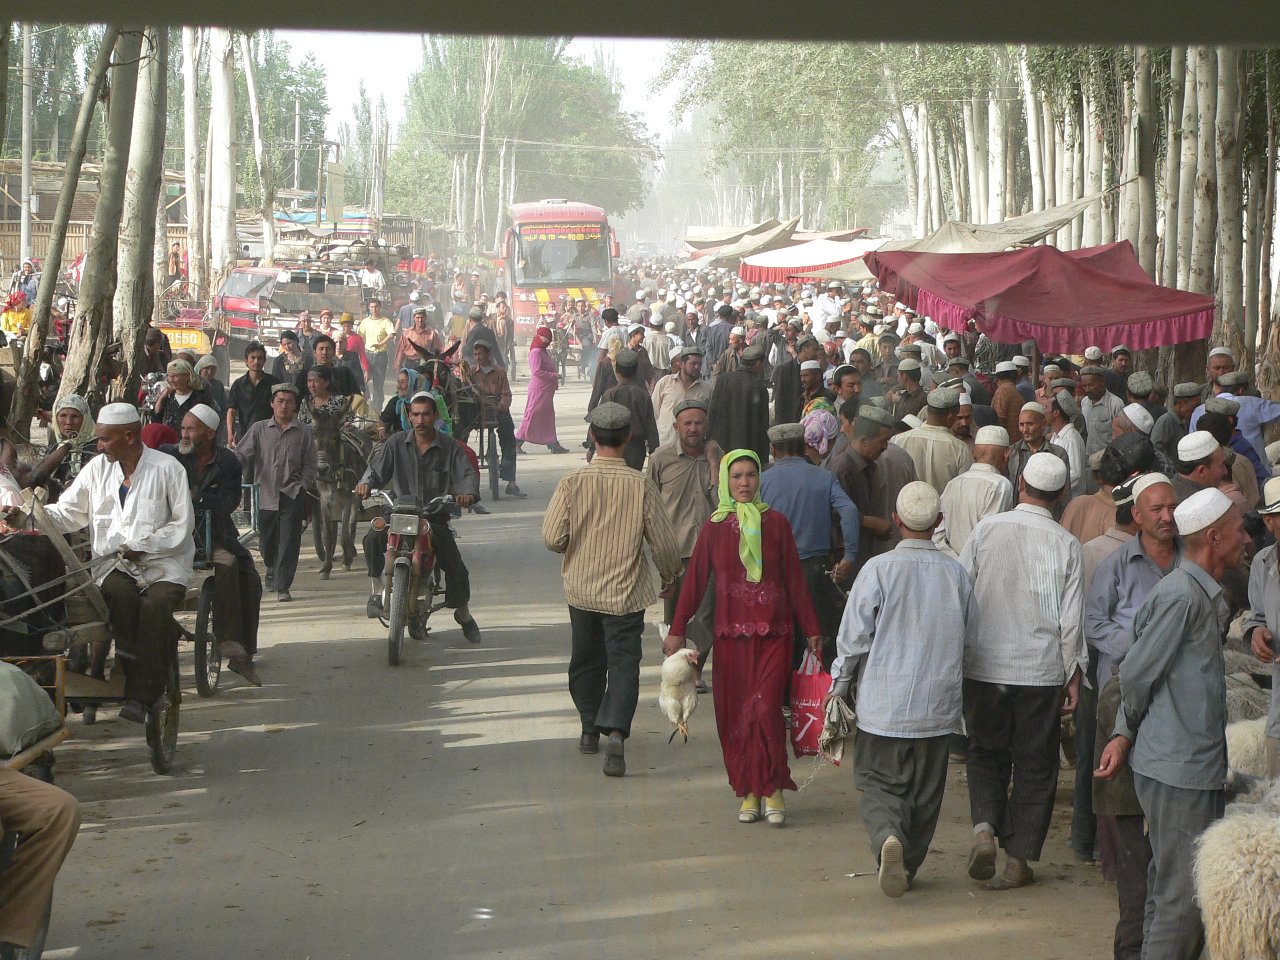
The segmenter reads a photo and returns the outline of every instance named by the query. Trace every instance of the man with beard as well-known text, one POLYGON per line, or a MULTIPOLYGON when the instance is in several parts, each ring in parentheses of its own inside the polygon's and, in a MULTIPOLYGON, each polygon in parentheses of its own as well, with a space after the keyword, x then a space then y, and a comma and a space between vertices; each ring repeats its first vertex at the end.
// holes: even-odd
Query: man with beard
POLYGON ((182 438, 179 444, 162 446, 160 450, 175 457, 184 468, 196 514, 197 542, 199 549, 211 544, 211 553, 201 559, 213 566, 214 583, 213 624, 220 655, 227 658, 229 667, 256 687, 261 685, 252 661, 256 653, 262 583, 250 554, 241 542, 231 515, 241 503, 242 464, 234 452, 216 445, 215 436, 218 416, 210 406, 200 404, 188 411, 182 423, 182 438))

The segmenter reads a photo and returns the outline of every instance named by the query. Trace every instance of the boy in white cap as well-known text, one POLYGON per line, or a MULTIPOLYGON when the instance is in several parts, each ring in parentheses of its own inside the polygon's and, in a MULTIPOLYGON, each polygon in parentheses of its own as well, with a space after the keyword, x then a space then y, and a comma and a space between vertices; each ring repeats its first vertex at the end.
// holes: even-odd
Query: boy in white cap
POLYGON ((1152 856, 1146 912, 1149 918, 1143 946, 1143 956, 1172 960, 1197 960, 1204 945, 1204 930, 1195 900, 1193 865, 1196 838, 1224 812, 1227 765, 1225 734, 1225 671, 1220 647, 1231 615, 1219 580, 1242 562, 1249 540, 1240 510, 1218 489, 1203 489, 1181 503, 1173 515, 1185 548, 1179 566, 1154 586, 1132 620, 1132 643, 1119 669, 1121 700, 1113 735, 1103 751, 1094 776, 1104 780, 1114 778, 1127 761, 1132 767, 1137 795, 1147 820, 1152 856))
MULTIPOLYGON (((1267 776, 1273 779, 1280 776, 1280 661, 1276 655, 1280 647, 1276 642, 1276 635, 1280 630, 1280 551, 1273 543, 1256 556, 1251 567, 1249 586, 1249 603, 1251 611, 1244 624, 1244 635, 1251 643, 1253 653, 1260 661, 1271 666, 1272 678, 1270 709, 1265 729, 1267 740, 1267 776)), ((1274 477, 1266 482, 1258 511, 1269 533, 1280 540, 1280 477, 1274 477)))
POLYGON ((138 409, 127 403, 111 403, 99 410, 96 430, 102 455, 88 462, 57 502, 45 508, 52 523, 63 533, 89 527, 93 559, 118 555, 122 558, 101 577, 100 582, 117 648, 117 660, 126 672, 125 700, 120 717, 142 723, 149 711, 160 713, 169 707, 165 691, 167 643, 177 629, 172 614, 183 601, 194 558, 194 514, 185 472, 174 458, 143 446, 138 409))
POLYGON ((879 886, 888 897, 901 897, 909 888, 928 851, 942 802, 948 763, 948 739, 961 722, 963 660, 976 618, 972 581, 962 565, 938 551, 931 538, 939 516, 939 497, 933 487, 919 481, 906 484, 898 495, 893 520, 902 536, 894 550, 868 560, 850 591, 837 637, 837 656, 832 666, 831 697, 849 697, 855 700, 858 731, 854 757, 855 781, 862 794, 860 810, 879 868, 879 886), (917 601, 922 595, 936 598, 927 608, 917 601))
POLYGON ((1014 490, 1005 472, 1010 446, 1008 434, 1002 426, 990 425, 978 429, 973 450, 973 464, 969 469, 948 482, 941 496, 942 517, 934 533, 934 543, 944 552, 955 558, 959 555, 975 525, 987 516, 1007 511, 1014 506, 1014 490))
POLYGON ((1019 504, 1011 511, 987 517, 975 526, 959 558, 973 578, 979 614, 974 642, 965 651, 964 712, 969 741, 968 773, 975 840, 967 865, 971 878, 990 881, 995 875, 997 837, 1007 853, 1006 869, 989 884, 993 890, 1023 886, 1034 881, 1029 861, 1038 860, 1051 821, 1059 768, 1059 717, 1075 710, 1087 655, 1083 634, 1083 588, 1080 543, 1054 521, 1051 509, 1068 485, 1068 470, 1059 457, 1040 452, 1029 458, 1019 483, 1019 504))

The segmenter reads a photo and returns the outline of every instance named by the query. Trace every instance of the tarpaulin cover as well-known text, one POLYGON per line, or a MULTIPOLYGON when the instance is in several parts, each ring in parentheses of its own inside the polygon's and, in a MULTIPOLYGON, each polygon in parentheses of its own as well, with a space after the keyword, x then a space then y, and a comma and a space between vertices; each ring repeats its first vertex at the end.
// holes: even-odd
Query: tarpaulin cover
POLYGON ((779 225, 777 218, 770 218, 754 225, 738 226, 690 227, 687 235, 679 240, 695 250, 703 250, 735 243, 748 234, 766 231, 779 225))
POLYGON ((864 239, 844 241, 817 239, 806 243, 754 255, 743 260, 738 272, 743 282, 762 283, 781 283, 792 277, 812 277, 815 271, 852 261, 883 245, 886 241, 882 239, 864 239))
POLYGON ((1145 349, 1206 339, 1213 326, 1214 302, 1212 297, 1161 287, 1150 280, 1142 270, 1128 241, 1067 252, 1046 245, 995 253, 952 254, 878 250, 866 255, 866 263, 884 290, 945 328, 963 332, 970 318, 994 341, 1011 344, 1034 339, 1041 351, 1056 353, 1079 353, 1090 344, 1106 350, 1122 343, 1132 349, 1145 349))
MULTIPOLYGON (((921 239, 887 241, 880 250, 910 251, 944 253, 974 253, 997 252, 1017 246, 1033 243, 1064 227, 1103 197, 1105 193, 1097 193, 1041 211, 1029 213, 993 224, 978 224, 949 220, 928 236, 921 239)), ((817 278, 860 283, 874 278, 863 261, 859 260, 818 272, 817 278)))
POLYGON ((784 247, 796 245, 791 238, 799 221, 798 216, 770 229, 746 235, 738 242, 719 248, 707 255, 709 251, 703 251, 701 255, 682 264, 678 265, 677 269, 704 269, 722 267, 736 270, 744 257, 784 247))

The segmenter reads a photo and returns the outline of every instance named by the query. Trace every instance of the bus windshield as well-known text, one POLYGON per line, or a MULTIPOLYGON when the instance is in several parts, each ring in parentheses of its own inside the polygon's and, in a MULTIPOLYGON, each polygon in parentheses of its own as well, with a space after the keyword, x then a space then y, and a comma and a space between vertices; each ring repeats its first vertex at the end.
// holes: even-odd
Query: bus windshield
POLYGON ((515 234, 514 281, 517 285, 607 284, 611 275, 608 239, 604 224, 598 222, 588 223, 549 222, 519 225, 515 234))

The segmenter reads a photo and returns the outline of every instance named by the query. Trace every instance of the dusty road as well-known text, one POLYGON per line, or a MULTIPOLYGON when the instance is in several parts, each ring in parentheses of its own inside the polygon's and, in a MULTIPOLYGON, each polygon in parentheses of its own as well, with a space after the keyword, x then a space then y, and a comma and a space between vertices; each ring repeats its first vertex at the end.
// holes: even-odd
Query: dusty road
POLYGON ((601 758, 577 755, 577 721, 566 690, 568 628, 557 559, 542 549, 539 521, 557 478, 578 456, 586 388, 572 381, 561 394, 561 439, 575 455, 554 457, 541 448, 519 461, 526 502, 500 501, 488 517, 467 516, 457 524, 485 642, 468 646, 449 617, 440 616, 427 643, 408 643, 405 664, 389 668, 378 623, 362 615, 367 582, 360 567, 322 584, 307 546, 293 604, 264 601, 260 689, 227 674, 218 697, 201 701, 191 687, 184 700, 178 766, 173 776, 152 775, 138 730, 107 711, 97 727, 73 725, 74 739, 59 750, 58 780, 82 800, 85 825, 60 879, 47 957, 92 960, 515 958, 775 958, 804 957, 1093 958, 1110 956, 1116 894, 1093 867, 1075 865, 1066 846, 1067 777, 1037 886, 1021 891, 989 894, 963 876, 970 834, 962 769, 954 766, 938 836, 913 892, 896 902, 879 894, 849 768, 792 766, 803 792, 788 798, 788 826, 739 825, 721 764, 709 697, 693 717, 689 744, 667 744, 668 725, 656 708, 658 649, 656 629, 648 632, 641 702, 623 781, 601 776, 601 758))

